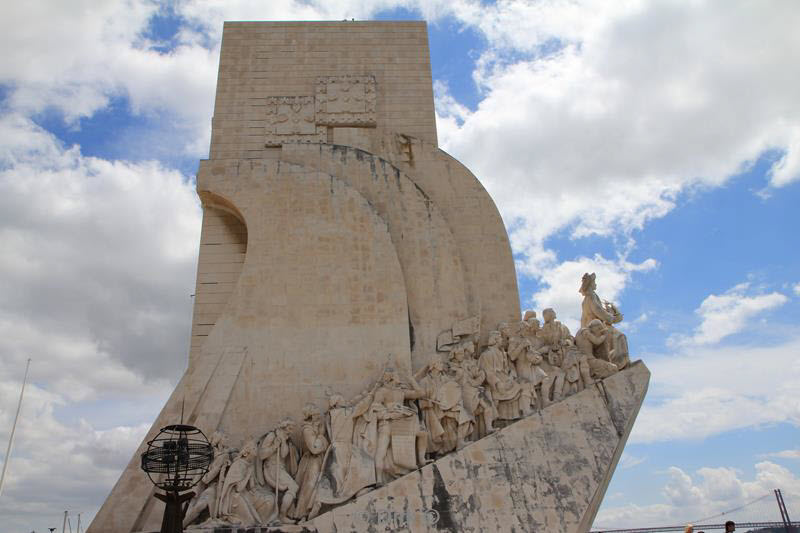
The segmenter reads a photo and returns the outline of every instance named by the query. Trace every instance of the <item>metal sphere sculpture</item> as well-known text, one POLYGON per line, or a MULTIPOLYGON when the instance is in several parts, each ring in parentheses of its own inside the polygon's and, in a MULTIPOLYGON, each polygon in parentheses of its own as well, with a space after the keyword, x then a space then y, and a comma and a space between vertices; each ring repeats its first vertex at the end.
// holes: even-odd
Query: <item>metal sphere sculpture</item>
POLYGON ((154 439, 148 442, 148 449, 141 454, 141 467, 147 474, 153 484, 167 493, 163 495, 155 494, 156 498, 165 502, 165 510, 160 533, 182 533, 183 525, 184 503, 194 496, 193 492, 182 495, 178 493, 191 489, 207 471, 214 458, 214 450, 203 432, 194 426, 182 424, 165 426, 154 439))

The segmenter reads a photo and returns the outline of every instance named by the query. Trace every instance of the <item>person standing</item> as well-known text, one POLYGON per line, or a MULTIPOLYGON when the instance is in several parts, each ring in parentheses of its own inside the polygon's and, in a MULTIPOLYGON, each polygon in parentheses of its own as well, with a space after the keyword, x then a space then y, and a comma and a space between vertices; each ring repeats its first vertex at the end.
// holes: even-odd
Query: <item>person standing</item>
POLYGON ((725 533, 727 533, 734 532, 736 529, 735 524, 734 522, 729 520, 730 521, 726 521, 725 526, 725 533))

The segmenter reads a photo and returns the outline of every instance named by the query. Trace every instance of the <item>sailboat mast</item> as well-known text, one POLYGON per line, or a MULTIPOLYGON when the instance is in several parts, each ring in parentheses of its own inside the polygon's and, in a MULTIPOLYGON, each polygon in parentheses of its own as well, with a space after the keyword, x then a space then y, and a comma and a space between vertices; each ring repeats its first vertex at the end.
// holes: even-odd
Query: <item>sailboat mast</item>
POLYGON ((19 417, 29 369, 31 359, 28 358, 25 371, 22 387, 16 413, 9 440, 4 460, 2 472, 0 475, 0 495, 2 491, 9 462, 16 429, 19 417))

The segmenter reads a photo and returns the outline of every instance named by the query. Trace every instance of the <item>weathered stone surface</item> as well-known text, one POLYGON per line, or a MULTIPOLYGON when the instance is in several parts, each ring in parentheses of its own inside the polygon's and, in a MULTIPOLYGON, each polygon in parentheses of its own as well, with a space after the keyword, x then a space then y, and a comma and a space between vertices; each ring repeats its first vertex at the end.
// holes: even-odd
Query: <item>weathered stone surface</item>
POLYGON ((476 532, 525 531, 548 533, 576 533, 588 531, 596 511, 594 503, 601 501, 647 389, 649 370, 640 362, 599 384, 589 388, 385 486, 315 519, 313 523, 319 532, 368 531, 472 531, 476 532), (615 400, 609 403, 601 389, 607 382, 615 400), (626 430, 622 435, 618 435, 615 420, 626 430))
POLYGON ((613 467, 606 472, 601 484, 593 497, 577 531, 588 531, 592 524, 601 504, 602 500, 636 418, 649 385, 650 374, 643 362, 639 361, 632 364, 625 370, 606 378, 601 384, 609 413, 621 441, 615 450, 612 461, 613 467))

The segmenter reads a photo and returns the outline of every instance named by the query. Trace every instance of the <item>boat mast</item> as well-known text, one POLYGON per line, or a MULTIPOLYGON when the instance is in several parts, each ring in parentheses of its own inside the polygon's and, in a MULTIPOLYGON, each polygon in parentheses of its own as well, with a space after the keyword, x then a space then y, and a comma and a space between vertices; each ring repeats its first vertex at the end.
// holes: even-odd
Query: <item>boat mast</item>
POLYGON ((2 472, 0 475, 0 495, 2 491, 8 466, 17 424, 20 413, 29 368, 31 360, 32 359, 28 358, 20 396, 14 421, 9 439, 4 461, 2 472))

